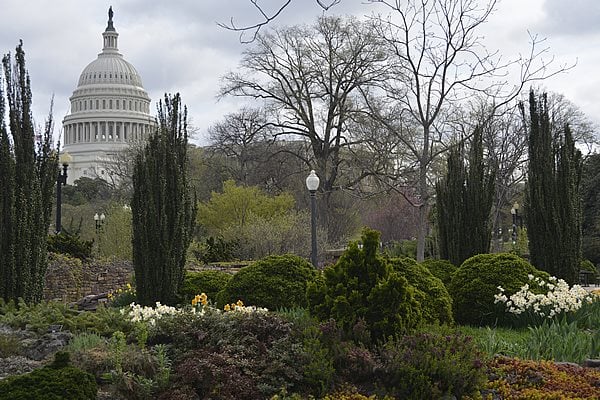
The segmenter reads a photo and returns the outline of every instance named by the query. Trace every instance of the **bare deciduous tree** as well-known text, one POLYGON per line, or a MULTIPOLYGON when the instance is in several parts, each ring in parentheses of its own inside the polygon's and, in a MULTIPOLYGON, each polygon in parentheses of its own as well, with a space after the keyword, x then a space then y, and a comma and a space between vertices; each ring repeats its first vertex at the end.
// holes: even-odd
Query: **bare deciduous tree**
MULTIPOLYGON (((349 169, 349 158, 347 150, 363 142, 364 138, 357 137, 349 128, 355 119, 366 111, 358 88, 372 84, 385 76, 385 69, 382 63, 386 56, 381 47, 381 41, 371 25, 362 23, 354 19, 320 18, 315 25, 277 29, 257 36, 253 47, 245 52, 240 66, 242 72, 234 72, 225 76, 221 96, 229 95, 264 101, 271 113, 270 124, 274 130, 275 138, 307 142, 310 146, 309 153, 293 153, 306 164, 306 170, 315 169, 322 182, 319 190, 323 195, 325 206, 320 215, 326 224, 331 210, 332 193, 342 188, 340 178, 342 170, 349 169)), ((345 187, 351 187, 370 175, 371 171, 358 171, 352 178, 343 182, 345 187)))
POLYGON ((527 83, 547 78, 562 71, 565 67, 550 71, 543 57, 548 49, 539 49, 540 40, 532 36, 531 51, 528 56, 505 61, 498 52, 489 52, 478 32, 492 13, 496 4, 495 0, 484 2, 473 0, 405 0, 399 1, 369 0, 369 3, 378 3, 386 6, 393 12, 388 18, 377 17, 379 29, 378 34, 387 42, 392 76, 381 88, 385 93, 384 99, 377 102, 377 109, 372 107, 373 114, 389 129, 397 133, 398 140, 407 147, 412 155, 416 169, 413 182, 403 182, 403 186, 409 184, 415 186, 418 196, 419 217, 417 259, 423 260, 429 205, 432 198, 432 187, 429 174, 432 166, 438 156, 445 150, 452 135, 452 119, 468 99, 475 94, 492 99, 493 111, 515 99, 527 83), (508 73, 513 69, 520 70, 520 75, 512 85, 508 79, 508 73))
POLYGON ((228 169, 236 181, 246 185, 248 183, 248 177, 252 164, 259 161, 265 157, 265 147, 268 143, 271 129, 264 111, 256 108, 247 108, 245 107, 236 112, 226 115, 222 121, 215 124, 208 129, 208 133, 212 148, 220 153, 233 160, 235 165, 228 169))

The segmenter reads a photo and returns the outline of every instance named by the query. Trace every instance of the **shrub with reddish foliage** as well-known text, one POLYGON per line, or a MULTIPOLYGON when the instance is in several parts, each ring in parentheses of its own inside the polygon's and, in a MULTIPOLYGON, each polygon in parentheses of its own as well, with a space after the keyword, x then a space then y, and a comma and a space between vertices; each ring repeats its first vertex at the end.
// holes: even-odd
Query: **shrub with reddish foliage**
POLYGON ((504 399, 573 399, 590 400, 600 398, 600 370, 581 367, 575 364, 566 363, 560 364, 548 361, 539 362, 503 357, 497 357, 488 363, 488 374, 490 378, 483 393, 485 398, 487 394, 504 399))

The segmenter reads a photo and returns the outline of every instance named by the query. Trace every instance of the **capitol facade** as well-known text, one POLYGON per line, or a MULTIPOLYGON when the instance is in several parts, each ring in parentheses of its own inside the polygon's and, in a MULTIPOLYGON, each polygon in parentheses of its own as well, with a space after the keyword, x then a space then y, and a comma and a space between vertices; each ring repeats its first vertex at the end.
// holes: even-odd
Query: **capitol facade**
POLYGON ((118 162, 118 154, 126 149, 133 143, 144 141, 156 126, 155 118, 150 113, 150 98, 143 87, 141 78, 134 66, 125 60, 118 50, 117 41, 119 35, 113 25, 113 13, 110 7, 108 24, 103 34, 103 48, 97 59, 86 66, 80 76, 77 87, 70 98, 70 111, 63 120, 63 133, 64 149, 70 156, 68 185, 82 177, 94 178, 99 177, 108 181, 119 179, 111 176, 112 166, 118 162))

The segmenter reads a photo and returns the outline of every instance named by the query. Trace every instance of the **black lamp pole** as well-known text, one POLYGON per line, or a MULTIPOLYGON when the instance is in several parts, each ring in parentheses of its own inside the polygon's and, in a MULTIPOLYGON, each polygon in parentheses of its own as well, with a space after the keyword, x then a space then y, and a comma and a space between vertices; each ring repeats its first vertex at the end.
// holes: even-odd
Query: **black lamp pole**
POLYGON ((517 244, 516 243, 518 238, 518 221, 519 217, 518 214, 519 206, 516 202, 511 210, 512 218, 512 235, 513 243, 517 244))
POLYGON ((317 247, 316 224, 316 190, 310 190, 311 214, 311 261, 313 266, 317 267, 317 247))
POLYGON ((306 179, 306 185, 308 190, 310 194, 311 212, 311 261, 314 267, 318 267, 317 252, 317 245, 316 222, 316 193, 319 186, 320 181, 314 170, 310 170, 310 174, 306 179))
POLYGON ((59 169, 57 180, 57 198, 56 221, 56 234, 60 234, 62 229, 61 222, 61 213, 62 191, 62 186, 67 184, 67 174, 68 164, 63 162, 62 167, 62 171, 59 169))

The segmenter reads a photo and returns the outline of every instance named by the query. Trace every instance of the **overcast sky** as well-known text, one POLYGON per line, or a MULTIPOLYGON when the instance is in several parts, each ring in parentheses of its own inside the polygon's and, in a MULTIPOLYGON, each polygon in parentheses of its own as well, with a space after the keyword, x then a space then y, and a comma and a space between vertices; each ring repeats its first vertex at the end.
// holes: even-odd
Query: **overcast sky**
MULTIPOLYGON (((51 96, 55 96, 54 116, 56 120, 55 137, 61 130, 61 122, 68 110, 70 96, 75 88, 81 71, 96 58, 102 47, 102 33, 106 27, 108 6, 113 5, 115 27, 119 35, 119 49, 126 59, 136 67, 153 102, 152 109, 165 92, 180 92, 188 108, 192 123, 199 131, 196 143, 205 143, 206 128, 237 107, 230 101, 217 101, 215 96, 221 76, 237 67, 244 47, 240 42, 238 34, 218 27, 216 22, 228 22, 232 17, 240 24, 257 22, 261 19, 246 0, 179 0, 175 1, 141 0, 104 1, 96 0, 1 0, 0 53, 13 52, 19 39, 23 39, 27 65, 31 77, 34 101, 34 116, 40 124, 47 114, 51 96)), ((561 93, 578 106, 595 122, 600 122, 600 0, 503 0, 498 3, 497 9, 482 32, 490 50, 498 50, 508 59, 528 51, 529 32, 546 38, 544 45, 549 48, 548 56, 554 56, 556 65, 577 63, 575 69, 543 82, 544 89, 561 93)), ((313 0, 292 0, 292 6, 277 19, 278 25, 310 24, 323 12, 313 0)), ((386 11, 358 0, 343 0, 327 14, 345 15, 362 15, 386 11)), ((266 9, 280 5, 284 0, 263 0, 266 9)))

